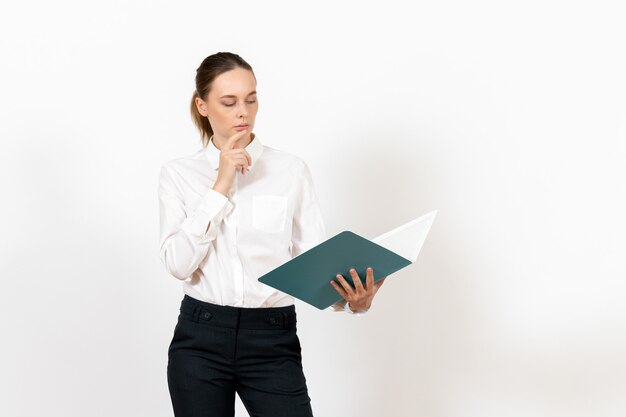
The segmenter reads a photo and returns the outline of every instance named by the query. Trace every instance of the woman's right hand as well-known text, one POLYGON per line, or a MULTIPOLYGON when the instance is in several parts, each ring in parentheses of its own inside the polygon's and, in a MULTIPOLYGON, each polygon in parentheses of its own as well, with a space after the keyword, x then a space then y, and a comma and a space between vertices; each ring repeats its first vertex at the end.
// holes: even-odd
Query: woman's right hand
POLYGON ((221 193, 227 197, 233 184, 234 178, 237 170, 241 169, 243 175, 251 163, 251 155, 243 148, 238 148, 238 141, 244 137, 249 131, 246 129, 235 134, 230 137, 220 151, 220 156, 218 172, 218 176, 214 185, 213 189, 221 193))

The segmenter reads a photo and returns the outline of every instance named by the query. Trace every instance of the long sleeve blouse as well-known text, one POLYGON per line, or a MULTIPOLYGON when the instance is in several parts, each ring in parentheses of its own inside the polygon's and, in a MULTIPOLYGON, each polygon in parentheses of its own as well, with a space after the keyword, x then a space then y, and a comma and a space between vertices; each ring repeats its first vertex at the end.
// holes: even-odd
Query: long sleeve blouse
MULTIPOLYGON (((277 307, 294 304, 293 297, 257 281, 260 276, 327 239, 325 227, 310 172, 305 162, 295 155, 263 145, 253 132, 252 140, 245 148, 251 157, 250 170, 243 174, 237 171, 230 193, 226 196, 212 189, 218 174, 220 151, 211 140, 207 146, 188 156, 173 159, 163 165, 160 172, 158 188, 160 223, 160 258, 168 273, 181 281, 184 293, 196 299, 216 304, 240 307, 277 307)), ((344 299, 331 306, 332 310, 352 313, 344 299)))

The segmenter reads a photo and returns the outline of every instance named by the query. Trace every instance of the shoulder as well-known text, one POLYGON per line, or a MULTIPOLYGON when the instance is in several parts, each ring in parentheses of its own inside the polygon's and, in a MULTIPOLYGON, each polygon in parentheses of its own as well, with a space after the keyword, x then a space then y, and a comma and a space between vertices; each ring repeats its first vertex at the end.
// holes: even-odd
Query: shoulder
POLYGON ((264 146, 262 158, 264 162, 273 166, 280 166, 282 170, 288 170, 294 173, 300 174, 308 170, 308 166, 303 158, 290 152, 278 149, 265 145, 264 146))
POLYGON ((193 171, 199 168, 203 168, 207 163, 205 148, 201 148, 192 153, 184 156, 172 158, 161 165, 160 172, 160 177, 169 176, 169 177, 184 176, 186 172, 193 171))

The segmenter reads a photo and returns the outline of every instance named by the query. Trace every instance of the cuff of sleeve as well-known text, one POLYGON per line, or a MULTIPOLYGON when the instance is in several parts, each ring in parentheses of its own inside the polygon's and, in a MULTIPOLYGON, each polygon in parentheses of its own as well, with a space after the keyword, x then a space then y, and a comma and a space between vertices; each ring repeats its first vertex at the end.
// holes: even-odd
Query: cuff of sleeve
POLYGON ((345 299, 344 299, 337 302, 330 307, 332 307, 334 312, 346 312, 352 315, 359 316, 366 314, 368 310, 357 312, 355 312, 350 309, 349 304, 345 299))
POLYGON ((190 236, 194 238, 200 243, 206 243, 214 239, 216 234, 217 226, 232 209, 234 207, 227 197, 215 190, 209 189, 197 207, 194 213, 190 214, 181 224, 181 229, 190 236))

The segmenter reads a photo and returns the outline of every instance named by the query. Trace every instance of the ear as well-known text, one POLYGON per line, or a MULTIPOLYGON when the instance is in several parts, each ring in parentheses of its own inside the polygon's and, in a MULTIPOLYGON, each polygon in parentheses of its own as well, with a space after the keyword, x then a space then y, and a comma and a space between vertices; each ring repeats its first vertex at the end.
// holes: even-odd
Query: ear
POLYGON ((196 97, 195 99, 195 103, 198 110, 198 111, 202 116, 207 117, 208 114, 206 102, 199 97, 196 97))

